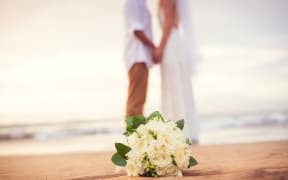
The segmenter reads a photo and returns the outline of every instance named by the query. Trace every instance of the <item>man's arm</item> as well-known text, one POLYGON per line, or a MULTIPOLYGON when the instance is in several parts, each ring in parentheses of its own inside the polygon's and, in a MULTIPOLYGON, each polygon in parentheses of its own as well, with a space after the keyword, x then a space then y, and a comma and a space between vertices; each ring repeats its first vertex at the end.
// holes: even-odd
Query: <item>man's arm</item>
POLYGON ((156 48, 152 40, 147 37, 144 32, 144 26, 143 17, 141 13, 141 8, 143 7, 139 6, 139 1, 137 0, 127 0, 127 5, 125 11, 126 17, 128 17, 128 27, 131 33, 133 33, 134 36, 147 47, 152 50, 153 56, 153 62, 154 60, 154 52, 156 48))
POLYGON ((155 55, 155 51, 156 47, 152 41, 148 38, 147 37, 144 32, 139 30, 135 30, 134 33, 134 34, 143 44, 151 49, 153 54, 152 57, 153 55, 153 61, 154 63, 158 63, 159 62, 155 55))
POLYGON ((139 30, 135 30, 134 33, 135 36, 146 46, 152 49, 153 50, 156 48, 153 42, 148 38, 147 37, 144 32, 139 30))

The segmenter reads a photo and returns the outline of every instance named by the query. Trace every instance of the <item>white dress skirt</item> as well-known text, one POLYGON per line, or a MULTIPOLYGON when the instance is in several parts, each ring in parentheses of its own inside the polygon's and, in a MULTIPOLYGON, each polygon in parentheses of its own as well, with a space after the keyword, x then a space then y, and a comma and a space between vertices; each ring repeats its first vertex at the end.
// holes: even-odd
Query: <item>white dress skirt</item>
POLYGON ((163 56, 163 60, 161 66, 161 107, 163 115, 169 120, 176 121, 181 119, 185 119, 184 135, 188 138, 194 143, 198 143, 199 139, 199 123, 196 117, 195 110, 194 100, 192 88, 191 72, 189 72, 189 65, 185 59, 185 50, 183 41, 178 30, 175 27, 171 32, 163 56))

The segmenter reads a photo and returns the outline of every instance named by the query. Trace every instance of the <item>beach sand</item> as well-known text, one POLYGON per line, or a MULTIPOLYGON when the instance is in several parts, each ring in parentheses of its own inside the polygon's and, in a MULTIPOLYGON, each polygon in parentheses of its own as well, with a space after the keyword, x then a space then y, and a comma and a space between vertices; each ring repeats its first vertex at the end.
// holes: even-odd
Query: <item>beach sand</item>
MULTIPOLYGON (((195 158, 199 161, 199 165, 184 171, 184 179, 246 179, 277 179, 281 180, 288 179, 288 141, 282 141, 280 142, 252 143, 248 144, 222 145, 196 146, 192 146, 195 158)), ((107 152, 103 153, 85 153, 38 155, 14 155, 0 156, 0 180, 28 179, 49 180, 68 179, 81 180, 104 179, 146 179, 150 178, 143 178, 127 177, 124 171, 115 172, 115 168, 110 160, 112 152, 107 152)), ((173 177, 162 177, 158 179, 182 179, 173 177)))

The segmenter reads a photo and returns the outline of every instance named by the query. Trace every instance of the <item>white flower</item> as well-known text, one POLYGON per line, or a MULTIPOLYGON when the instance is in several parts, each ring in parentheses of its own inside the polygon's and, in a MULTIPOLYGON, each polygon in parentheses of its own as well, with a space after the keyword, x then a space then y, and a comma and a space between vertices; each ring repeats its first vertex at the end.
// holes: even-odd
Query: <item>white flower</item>
POLYGON ((156 172, 158 176, 165 175, 182 176, 182 170, 188 167, 189 163, 189 157, 191 156, 191 152, 182 131, 171 121, 167 121, 165 122, 157 120, 151 120, 144 125, 140 125, 133 134, 126 138, 128 145, 132 150, 126 154, 128 158, 126 167, 128 176, 137 176, 142 174, 147 171, 156 172))
POLYGON ((138 174, 139 168, 137 167, 135 162, 130 160, 131 161, 128 161, 126 166, 127 170, 128 177, 129 176, 137 176, 138 174))

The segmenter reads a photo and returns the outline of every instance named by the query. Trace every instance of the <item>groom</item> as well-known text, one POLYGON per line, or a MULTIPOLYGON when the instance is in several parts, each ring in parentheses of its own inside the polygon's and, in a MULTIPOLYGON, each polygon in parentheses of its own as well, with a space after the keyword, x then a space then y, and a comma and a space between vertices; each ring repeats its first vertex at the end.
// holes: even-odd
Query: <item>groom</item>
POLYGON ((126 0, 125 9, 126 40, 124 56, 126 68, 127 68, 128 72, 129 83, 128 88, 128 94, 126 108, 126 117, 130 116, 134 116, 143 115, 143 110, 146 99, 147 91, 148 80, 149 70, 153 63, 155 47, 154 43, 152 41, 152 36, 151 19, 149 11, 146 5, 146 0, 126 0))

